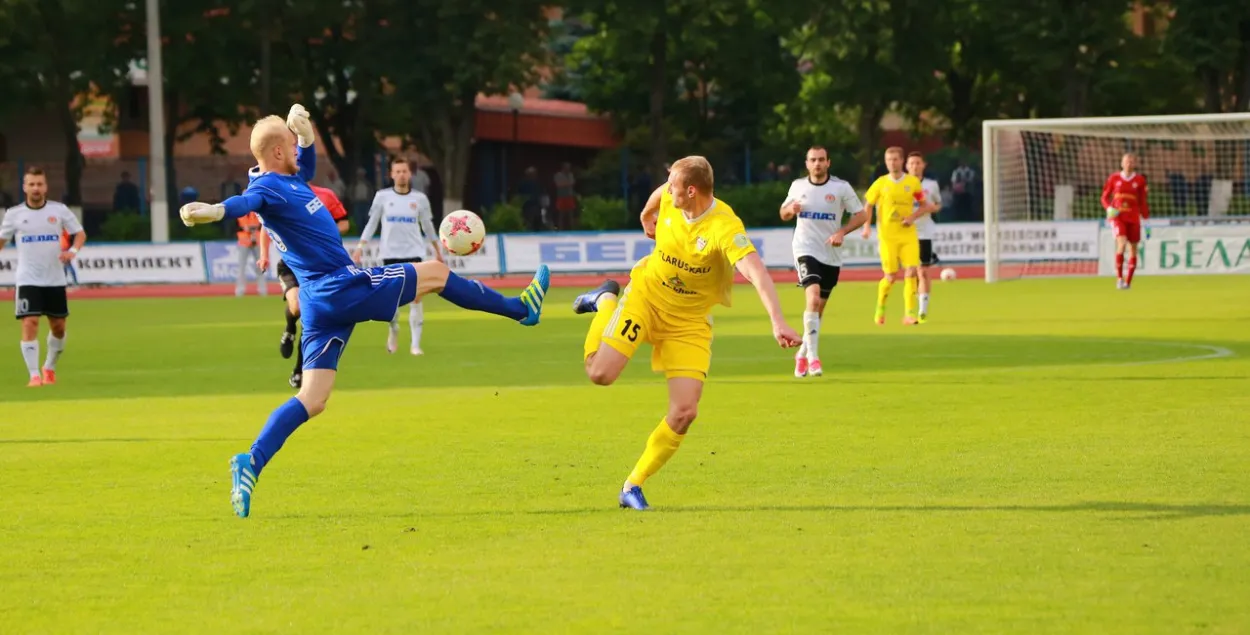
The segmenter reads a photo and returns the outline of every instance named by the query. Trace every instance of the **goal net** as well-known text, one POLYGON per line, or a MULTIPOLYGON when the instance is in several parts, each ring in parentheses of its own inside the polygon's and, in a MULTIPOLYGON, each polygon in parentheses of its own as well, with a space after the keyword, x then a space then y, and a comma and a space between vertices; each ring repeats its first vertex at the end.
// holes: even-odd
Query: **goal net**
POLYGON ((1115 240, 1105 226, 1105 208, 1101 203, 1101 190, 1108 176, 1119 171, 1122 154, 1132 151, 1137 157, 1137 171, 1148 179, 1151 228, 1169 223, 1250 221, 1250 113, 1235 114, 985 121, 983 125, 983 165, 982 186, 985 232, 985 277, 987 282, 1030 276, 1097 275, 1100 249, 1107 249, 1102 243, 1115 240))

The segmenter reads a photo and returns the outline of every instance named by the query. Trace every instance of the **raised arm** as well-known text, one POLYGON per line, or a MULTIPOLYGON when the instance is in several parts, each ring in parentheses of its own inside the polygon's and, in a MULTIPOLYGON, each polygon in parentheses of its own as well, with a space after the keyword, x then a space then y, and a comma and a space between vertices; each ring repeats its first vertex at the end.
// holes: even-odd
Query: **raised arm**
POLYGON ((667 184, 663 184, 652 192, 640 215, 640 220, 647 238, 654 238, 656 225, 658 222, 658 217, 661 199, 664 191, 667 187, 667 184))

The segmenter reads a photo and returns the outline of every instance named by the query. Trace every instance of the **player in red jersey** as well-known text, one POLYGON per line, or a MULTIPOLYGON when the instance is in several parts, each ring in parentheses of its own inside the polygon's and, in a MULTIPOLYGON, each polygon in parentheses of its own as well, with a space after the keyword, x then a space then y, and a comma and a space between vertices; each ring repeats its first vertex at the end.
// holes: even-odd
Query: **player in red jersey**
POLYGON ((1101 200, 1105 208, 1116 239, 1116 259, 1117 289, 1130 289, 1137 263, 1137 248, 1141 238, 1143 221, 1149 218, 1146 176, 1135 173, 1136 157, 1133 153, 1124 153, 1121 162, 1122 170, 1109 176, 1103 190, 1101 200), (1124 266, 1126 249, 1128 253, 1128 269, 1125 275, 1124 266))

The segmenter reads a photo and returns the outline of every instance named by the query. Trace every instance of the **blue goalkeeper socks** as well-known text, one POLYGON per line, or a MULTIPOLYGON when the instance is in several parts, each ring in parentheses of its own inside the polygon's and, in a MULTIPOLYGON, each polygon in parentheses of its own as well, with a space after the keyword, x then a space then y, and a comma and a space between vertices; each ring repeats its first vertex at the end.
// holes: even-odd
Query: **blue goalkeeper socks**
POLYGON ((446 283, 439 295, 450 302, 462 308, 490 313, 518 320, 528 317, 528 310, 519 298, 506 297, 478 281, 463 278, 450 271, 446 283))
POLYGON ((301 425, 310 418, 304 405, 297 398, 293 397, 272 412, 266 424, 251 449, 254 471, 257 477, 266 464, 281 448, 287 439, 301 425))

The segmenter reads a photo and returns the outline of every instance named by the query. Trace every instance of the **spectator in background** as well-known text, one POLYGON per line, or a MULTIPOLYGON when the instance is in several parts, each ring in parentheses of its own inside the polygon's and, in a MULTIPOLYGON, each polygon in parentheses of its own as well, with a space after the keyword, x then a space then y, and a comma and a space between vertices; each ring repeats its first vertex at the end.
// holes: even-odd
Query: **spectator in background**
POLYGON ((137 212, 141 210, 141 197, 139 189, 137 185, 131 181, 131 174, 127 171, 123 171, 120 176, 120 180, 116 186, 113 198, 113 211, 132 211, 137 212))
POLYGON ((790 165, 783 164, 777 167, 776 172, 776 180, 783 182, 793 181, 790 165))
POLYGON ((760 183, 766 183, 778 181, 777 167, 775 163, 770 161, 760 173, 757 181, 760 183))
POLYGON ((194 186, 186 186, 179 191, 179 198, 178 203, 180 207, 182 206, 199 200, 199 192, 194 186))
POLYGON ((234 169, 228 169, 227 173, 219 187, 219 197, 218 201, 224 201, 233 196, 242 195, 243 188, 234 172, 234 169))
POLYGON ((413 169, 411 184, 412 189, 426 195, 428 197, 431 184, 431 180, 424 168, 419 166, 415 162, 412 163, 413 169))
MULTIPOLYGON (((236 281, 236 296, 241 297, 245 295, 246 289, 247 271, 255 269, 253 264, 261 259, 260 246, 260 234, 262 226, 259 215, 254 211, 245 216, 238 218, 239 229, 237 233, 238 245, 238 271, 236 281)), ((257 290, 259 296, 267 296, 266 272, 258 272, 257 277, 257 290)))
POLYGON ((577 208, 576 179, 573 174, 570 163, 566 162, 561 165, 561 170, 555 174, 553 179, 555 187, 556 228, 565 231, 572 229, 574 220, 574 216, 577 208))
POLYGON ((973 185, 977 174, 964 160, 960 160, 957 167, 953 172, 950 179, 954 200, 953 206, 955 218, 960 221, 969 221, 975 216, 973 208, 973 185))
POLYGON ((336 170, 330 168, 327 172, 327 188, 333 192, 340 200, 346 198, 346 185, 339 176, 336 170))
POLYGON ((541 187, 538 181, 538 174, 535 167, 531 166, 526 169, 517 185, 516 194, 522 198, 522 214, 526 227, 531 231, 540 231, 542 227, 542 205, 541 200, 542 196, 541 187))

